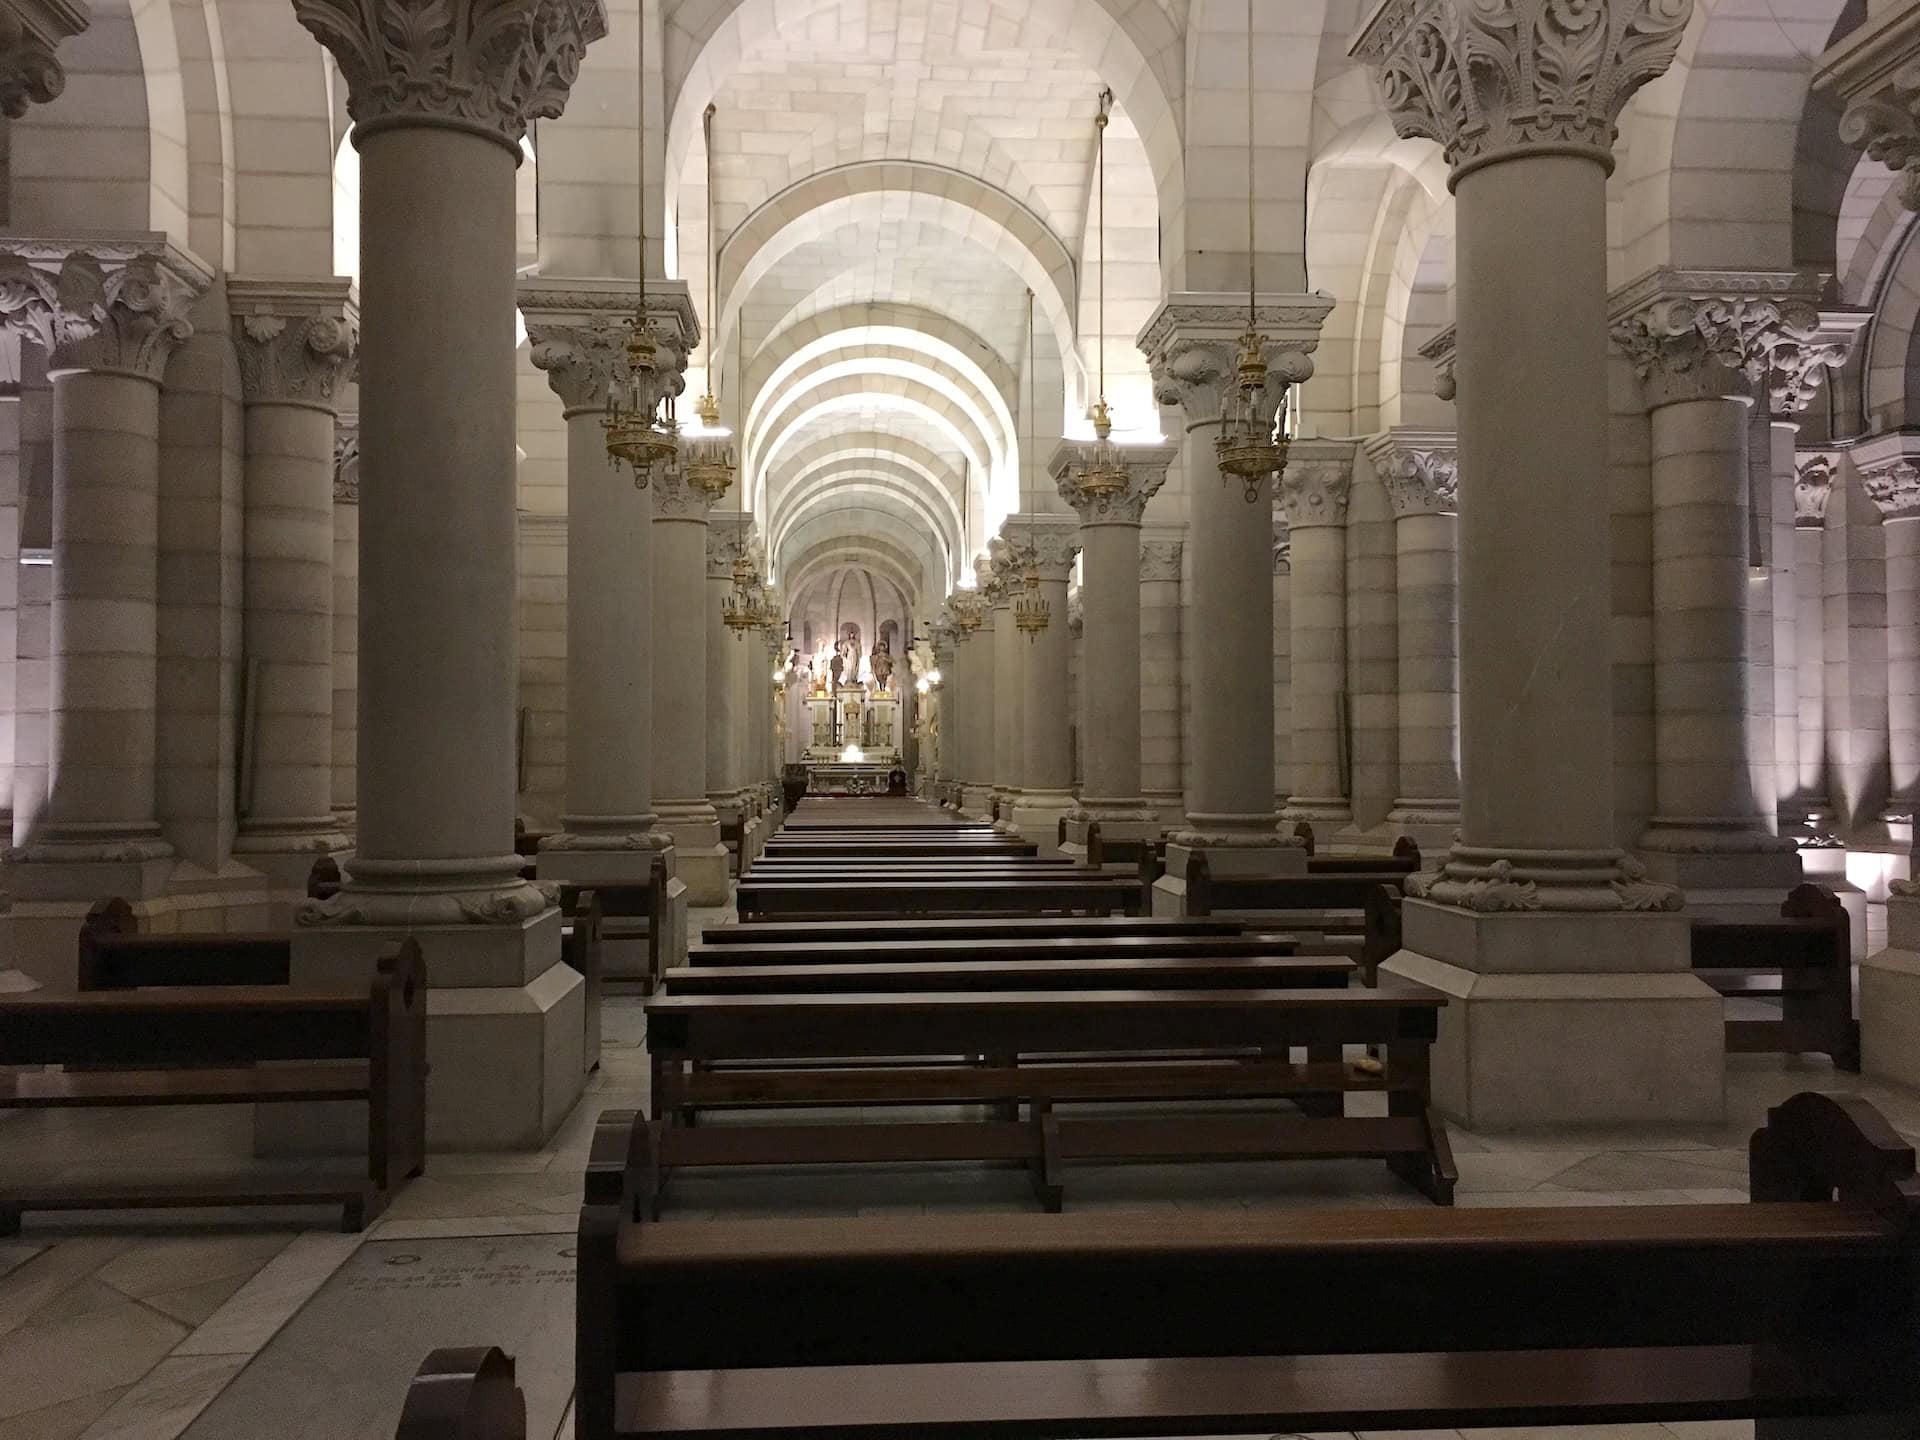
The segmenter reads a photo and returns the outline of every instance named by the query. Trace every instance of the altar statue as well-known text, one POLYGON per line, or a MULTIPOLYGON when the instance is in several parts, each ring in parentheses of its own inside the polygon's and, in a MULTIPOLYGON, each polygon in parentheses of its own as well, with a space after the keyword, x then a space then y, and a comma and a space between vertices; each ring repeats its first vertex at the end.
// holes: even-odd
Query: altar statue
POLYGON ((891 688, 890 681, 895 667, 887 640, 883 636, 877 644, 871 656, 870 665, 875 688, 883 692, 888 692, 891 688))
POLYGON ((830 671, 833 688, 837 691, 842 686, 846 663, 846 659, 837 646, 830 663, 830 671))

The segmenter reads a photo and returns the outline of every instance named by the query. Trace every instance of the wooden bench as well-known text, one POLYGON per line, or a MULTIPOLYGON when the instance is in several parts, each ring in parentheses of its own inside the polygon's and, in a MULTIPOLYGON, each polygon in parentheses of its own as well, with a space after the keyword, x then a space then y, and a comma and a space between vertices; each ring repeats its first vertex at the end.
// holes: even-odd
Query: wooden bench
POLYGON ((84 1183, 0 1187, 0 1235, 17 1233, 25 1211, 340 1204, 344 1229, 355 1232, 380 1213, 401 1182, 424 1171, 426 981, 418 944, 408 939, 381 961, 368 993, 303 993, 281 985, 165 987, 62 995, 38 992, 0 997, 0 1066, 86 1065, 109 1069, 0 1075, 0 1107, 33 1109, 335 1101, 360 1101, 368 1106, 368 1174, 364 1181, 306 1180, 107 1185, 84 1183))
POLYGON ((1206 853, 1194 852, 1188 856, 1186 900, 1189 913, 1202 916, 1228 911, 1324 935, 1349 935, 1358 949, 1364 948, 1366 906, 1381 884, 1396 884, 1393 876, 1374 872, 1345 872, 1265 877, 1213 877, 1206 853))
POLYGON ((526 1440, 526 1410, 524 1396, 515 1381, 515 1361, 497 1348, 447 1349, 431 1351, 411 1382, 394 1440, 526 1440))
POLYGON ((1061 1166, 1071 1160, 1377 1158, 1440 1204, 1451 1203, 1454 1173, 1443 1126, 1430 1107, 1429 1052, 1445 997, 1415 985, 1333 991, 1311 985, 1290 989, 1000 991, 988 993, 661 995, 645 1005, 658 1159, 651 1203, 658 1205, 666 1174, 674 1167, 972 1160, 1024 1162, 1042 1205, 1057 1211, 1062 1199, 1061 1166), (705 1108, 998 1104, 1001 1118, 859 1125, 774 1123, 690 1129, 672 1121, 705 1108), (1386 1092, 1388 1115, 1355 1118, 1320 1104, 1328 1113, 1058 1117, 1055 1104, 1180 1099, 1324 1098, 1349 1091, 1386 1092), (1322 1056, 1344 1044, 1382 1045, 1385 1067, 1286 1058, 1295 1046, 1322 1056), (1150 1059, 1155 1052, 1222 1057, 1169 1063, 1150 1059), (740 1069, 741 1062, 800 1061, 793 1067, 740 1069), (865 1059, 890 1063, 826 1068, 824 1064, 865 1059), (977 1066, 953 1066, 954 1056, 985 1057, 977 1066), (1052 1063, 1064 1056, 1102 1056, 1088 1063, 1052 1063), (1030 1118, 1015 1120, 1004 1107, 1023 1104, 1030 1118))
POLYGON ((1221 935, 1106 935, 927 939, 907 946, 891 938, 821 941, 805 939, 768 944, 724 944, 690 946, 687 965, 698 968, 775 964, 780 965, 882 964, 915 961, 938 963, 976 960, 1006 962, 1064 959, 1243 959, 1291 956, 1299 947, 1292 936, 1241 932, 1221 935))
POLYGON ((1346 957, 1269 955, 1245 957, 1175 956, 1120 958, 1090 957, 855 961, 844 963, 785 963, 695 964, 667 970, 662 993, 677 995, 816 993, 849 994, 1055 990, 1287 988, 1298 984, 1344 989, 1358 968, 1346 957))
POLYGON ((600 907, 600 937, 603 952, 600 967, 603 980, 609 978, 623 981, 636 980, 647 990, 652 989, 664 964, 664 941, 667 925, 667 881, 664 858, 656 854, 645 883, 560 884, 558 891, 563 913, 584 891, 593 890, 600 907), (638 940, 644 934, 646 953, 640 969, 609 969, 604 954, 605 942, 638 940), (643 931, 634 921, 645 921, 643 931))
POLYGON ((1920 1420, 1920 1202, 1912 1150, 1862 1101, 1802 1094, 1775 1108, 1751 1145, 1752 1204, 1436 1210, 1333 1209, 1162 1215, 1110 1213, 651 1223, 645 1217, 652 1134, 607 1114, 595 1136, 578 1233, 576 1432, 580 1440, 916 1435, 1041 1440, 1059 1436, 1249 1434, 1757 1419, 1757 1440, 1860 1440, 1912 1433, 1920 1420))
POLYGON ((568 886, 561 889, 560 904, 564 920, 562 935, 562 960, 583 978, 584 995, 583 1074, 599 1068, 602 1058, 603 950, 602 946, 603 900, 597 889, 568 886))
POLYGON ((1723 997, 1778 1000, 1781 1018, 1768 1020, 1735 1018, 1726 1020, 1726 1048, 1730 1052, 1826 1053, 1838 1069, 1857 1073, 1860 1068, 1859 1027, 1854 1015, 1849 919, 1837 896, 1814 883, 1798 885, 1783 902, 1780 920, 1754 922, 1692 921, 1691 956, 1693 970, 1723 997))
POLYGON ((1141 907, 1141 886, 1131 877, 1091 875, 1071 868, 1057 876, 1039 874, 1023 881, 1006 878, 882 880, 850 884, 838 879, 764 881, 751 876, 738 884, 736 908, 743 922, 770 916, 828 915, 873 917, 1018 914, 1042 914, 1051 912, 1136 913, 1141 907))
POLYGON ((138 934, 133 908, 120 896, 95 903, 83 920, 78 937, 77 987, 83 991, 105 991, 157 986, 211 986, 285 985, 290 981, 291 937, 281 933, 138 934))
POLYGON ((886 940, 907 943, 939 939, 1044 938, 1091 935, 1110 936, 1234 935, 1246 929, 1242 921, 1224 917, 1084 916, 1076 917, 986 917, 935 920, 893 919, 854 921, 821 920, 793 923, 726 924, 706 927, 701 934, 705 945, 856 942, 886 940))

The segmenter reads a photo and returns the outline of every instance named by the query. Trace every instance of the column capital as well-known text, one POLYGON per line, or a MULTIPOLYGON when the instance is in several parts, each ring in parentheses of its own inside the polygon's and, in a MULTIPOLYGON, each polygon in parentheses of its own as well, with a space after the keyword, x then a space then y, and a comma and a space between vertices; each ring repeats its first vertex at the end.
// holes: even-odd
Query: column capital
POLYGON ((333 412, 335 392, 357 358, 358 314, 351 281, 343 277, 289 280, 228 277, 227 290, 245 402, 296 405, 333 412))
POLYGON ((1140 555, 1140 578, 1142 582, 1179 582, 1182 577, 1184 540, 1172 538, 1147 538, 1142 541, 1140 555))
POLYGON ((1272 519, 1273 533, 1272 557, 1273 563, 1273 574, 1277 577, 1291 576, 1291 551, 1290 530, 1282 507, 1276 506, 1272 519))
MULTIPOLYGON (((627 379, 626 346, 632 316, 638 302, 638 282, 613 279, 578 279, 532 276, 520 279, 516 301, 527 326, 532 362, 545 373, 568 414, 605 412, 613 388, 627 379)), ((700 340, 700 327, 686 282, 648 279, 647 310, 659 337, 660 372, 676 397, 684 392, 687 357, 700 340)))
POLYGON ((1069 633, 1077 637, 1083 634, 1085 617, 1084 606, 1084 587, 1075 586, 1069 589, 1067 597, 1067 623, 1069 633))
POLYGON ((1893 433, 1868 438, 1851 447, 1849 455, 1867 494, 1887 523, 1920 518, 1920 435, 1893 433))
POLYGON ((359 504, 360 463, 358 414, 349 416, 340 416, 336 424, 334 452, 333 497, 336 504, 359 504))
MULTIPOLYGON (((1610 304, 1610 335, 1630 359, 1643 385, 1649 408, 1693 400, 1752 395, 1756 387, 1769 386, 1775 351, 1789 348, 1797 357, 1817 348, 1822 319, 1816 305, 1819 277, 1779 271, 1686 271, 1660 266, 1615 293, 1610 304)), ((1828 363, 1824 353, 1808 363, 1828 363)))
MULTIPOLYGON (((1137 343, 1148 362, 1157 398, 1162 405, 1180 405, 1191 428, 1219 423, 1225 396, 1234 383, 1240 341, 1248 329, 1247 297, 1216 293, 1177 292, 1165 300, 1142 331, 1137 343)), ((1314 374, 1313 352, 1317 349, 1321 328, 1335 302, 1320 295, 1270 294, 1259 297, 1254 324, 1267 341, 1264 353, 1272 382, 1282 385, 1302 384, 1314 374)))
POLYGON ((690 483, 681 460, 655 469, 651 488, 653 501, 653 518, 657 521, 695 521, 702 524, 709 524, 710 512, 719 498, 690 483))
POLYGON ((1447 402, 1455 400, 1457 393, 1456 366, 1458 334, 1456 325, 1449 325, 1420 347, 1418 352, 1433 365, 1435 378, 1434 393, 1438 399, 1447 402))
POLYGON ((1115 446, 1129 474, 1127 488, 1115 495, 1088 495, 1078 486, 1078 469, 1088 456, 1095 442, 1062 440, 1047 462, 1048 473, 1054 478, 1059 495, 1076 512, 1082 525, 1141 525, 1146 507, 1163 486, 1179 448, 1171 445, 1135 446, 1115 446))
POLYGON ((1836 471, 1836 458, 1830 451, 1797 452, 1795 460, 1795 528, 1823 529, 1836 471))
POLYGON ((1293 446, 1279 484, 1289 528, 1345 525, 1356 448, 1351 442, 1297 441, 1293 446))
POLYGON ((0 5, 0 113, 11 119, 23 118, 31 103, 49 103, 64 91, 65 73, 56 53, 59 43, 87 29, 91 20, 85 8, 68 0, 5 0, 0 5))
POLYGON ((1809 338, 1788 337, 1774 347, 1768 384, 1771 414, 1784 419, 1807 411, 1827 375, 1843 368, 1872 317, 1872 311, 1861 309, 1821 310, 1819 329, 1809 338))
POLYGON ((332 53, 348 86, 348 107, 357 139, 382 128, 428 125, 462 130, 501 143, 518 158, 530 119, 556 119, 561 115, 587 46, 608 34, 604 0, 439 0, 432 4, 404 4, 378 0, 294 0, 295 17, 332 53))
POLYGON ((1903 175, 1901 201, 1909 210, 1920 210, 1920 62, 1920 11, 1908 5, 1870 6, 1866 20, 1822 56, 1812 78, 1812 88, 1835 97, 1845 105, 1838 132, 1844 144, 1865 150, 1868 157, 1903 175))
POLYGON ((756 561, 758 545, 755 516, 734 511, 723 511, 709 514, 707 540, 707 574, 709 579, 731 580, 735 563, 743 558, 756 561))
POLYGON ((1691 0, 1380 0, 1349 49, 1349 55, 1373 70, 1398 135, 1440 142, 1455 183, 1476 168, 1521 153, 1587 155, 1611 171, 1617 119, 1635 92, 1669 68, 1694 9, 1691 0))
POLYGON ((213 279, 211 269, 157 232, 118 236, 41 237, 0 234, 0 322, 20 329, 48 352, 48 371, 93 370, 136 375, 158 383, 175 348, 193 334, 188 312, 213 279))
POLYGON ((1046 513, 1034 514, 1018 513, 1007 517, 997 538, 1005 547, 1006 568, 1004 577, 1015 588, 1023 581, 1025 569, 1036 569, 1043 581, 1065 583, 1081 547, 1078 524, 1072 517, 1046 513))
POLYGON ((1449 515, 1457 513, 1458 436, 1450 432, 1397 427, 1364 441, 1363 446, 1388 494, 1398 519, 1413 515, 1449 515))

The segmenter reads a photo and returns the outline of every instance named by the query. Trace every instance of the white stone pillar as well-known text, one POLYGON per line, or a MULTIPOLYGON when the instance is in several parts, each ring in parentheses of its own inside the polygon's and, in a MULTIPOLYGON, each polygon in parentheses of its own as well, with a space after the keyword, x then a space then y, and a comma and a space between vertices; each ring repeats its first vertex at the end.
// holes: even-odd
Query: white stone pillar
POLYGON ((1798 708, 1798 736, 1795 780, 1788 792, 1795 814, 1813 835, 1830 834, 1834 811, 1828 789, 1826 700, 1825 527, 1828 503, 1835 477, 1834 459, 1827 452, 1797 453, 1794 485, 1796 594, 1795 638, 1798 708))
POLYGON ((1460 0, 1394 0, 1375 11, 1352 49, 1375 73, 1399 133, 1441 141, 1451 166, 1457 218, 1457 397, 1460 469, 1471 482, 1459 496, 1462 834, 1441 874, 1415 877, 1404 913, 1405 949, 1382 970, 1432 985, 1449 995, 1434 1058, 1435 1102, 1477 1130, 1551 1124, 1718 1120, 1722 1106, 1722 1002, 1692 971, 1680 892, 1654 883, 1614 846, 1610 556, 1607 463, 1607 185, 1615 120, 1632 93, 1671 63, 1692 7, 1686 0, 1601 0, 1578 11, 1527 0, 1517 14, 1460 0))
POLYGON ((1273 519, 1274 697, 1275 797, 1276 810, 1283 813, 1292 789, 1292 694, 1291 539, 1282 502, 1277 504, 1273 519))
POLYGON ((1346 520, 1354 460, 1352 444, 1298 445, 1280 486, 1287 519, 1291 562, 1289 609, 1291 627, 1292 791, 1283 815, 1289 828, 1304 820, 1322 843, 1354 819, 1347 791, 1350 774, 1346 600, 1347 586, 1346 520))
POLYGON ((1855 444, 1850 454, 1866 493, 1882 516, 1886 574, 1886 648, 1887 738, 1889 792, 1884 814, 1893 840, 1911 840, 1914 810, 1920 806, 1920 437, 1894 434, 1874 437, 1855 444))
POLYGON ((1012 605, 1022 586, 1022 549, 1005 536, 1015 516, 1003 523, 1003 533, 989 541, 988 572, 981 577, 991 605, 992 640, 989 653, 994 678, 991 724, 993 802, 997 829, 1012 831, 1012 813, 1024 780, 1025 686, 1012 605))
POLYGON ((925 731, 930 752, 928 768, 932 778, 931 795, 942 807, 954 804, 956 747, 959 743, 959 727, 955 724, 954 703, 960 635, 952 620, 950 608, 945 608, 929 629, 930 644, 938 679, 933 682, 927 695, 928 717, 925 731))
POLYGON ((966 594, 966 603, 974 608, 980 623, 961 647, 964 679, 961 700, 966 738, 963 749, 965 772, 963 811, 970 819, 988 819, 993 799, 996 752, 996 683, 995 646, 996 610, 993 599, 997 586, 983 562, 978 573, 990 583, 966 594))
MULTIPOLYGON (((1039 578, 1038 596, 1049 606, 1047 628, 1031 634, 1016 631, 1013 642, 1022 695, 1021 788, 1012 809, 1011 825, 1023 838, 1043 845, 1043 853, 1057 853, 1060 820, 1073 808, 1069 667, 1070 627, 1068 583, 1080 542, 1078 526, 1070 516, 1042 515, 1019 527, 1018 538, 1026 565, 1039 578)), ((1024 571, 1014 582, 1016 600, 1024 594, 1024 571)))
POLYGON ((1656 811, 1640 844, 1652 877, 1685 889, 1696 905, 1723 919, 1775 915, 1782 896, 1802 877, 1796 846, 1775 834, 1777 816, 1755 791, 1748 614, 1755 538, 1751 464, 1753 377, 1764 381, 1772 348, 1789 334, 1817 329, 1817 311, 1785 292, 1753 296, 1726 289, 1723 276, 1659 270, 1629 288, 1616 304, 1613 334, 1641 377, 1650 412, 1653 499, 1656 811))
POLYGON ((359 479, 358 414, 342 417, 336 429, 333 480, 333 543, 331 808, 340 825, 351 832, 357 822, 358 620, 359 608, 359 479))
POLYGON ((172 847, 161 837, 155 803, 160 385, 168 358, 191 333, 187 311, 211 278, 198 261, 154 234, 82 242, 0 238, 0 281, 9 293, 8 322, 45 351, 53 395, 53 496, 47 795, 43 806, 8 855, 8 886, 30 918, 35 902, 90 904, 104 894, 118 894, 138 905, 159 895, 172 868, 172 847))
POLYGON ((1439 855, 1450 846, 1460 823, 1458 740, 1459 709, 1457 451, 1453 434, 1395 429, 1366 445, 1395 509, 1398 652, 1399 793, 1389 820, 1396 833, 1411 836, 1426 854, 1439 855))
POLYGON ((1116 494, 1087 494, 1079 484, 1079 467, 1090 446, 1069 441, 1058 447, 1048 463, 1060 495, 1079 514, 1083 629, 1080 667, 1082 788, 1067 825, 1068 853, 1084 858, 1088 827, 1098 821, 1104 839, 1131 840, 1160 834, 1160 813, 1146 801, 1143 786, 1142 608, 1143 594, 1141 527, 1147 505, 1162 488, 1177 451, 1171 446, 1129 448, 1122 452, 1127 466, 1127 487, 1116 494))
POLYGON ((357 343, 357 317, 349 310, 349 281, 337 277, 307 282, 229 278, 226 289, 233 312, 245 407, 243 629, 250 727, 239 735, 238 830, 232 852, 268 878, 273 921, 288 925, 316 856, 343 852, 350 844, 332 809, 335 394, 347 374, 357 343))
MULTIPOLYGON (((1221 294, 1173 294, 1151 318, 1140 339, 1162 404, 1178 403, 1186 418, 1185 469, 1188 487, 1192 633, 1185 653, 1192 692, 1191 773, 1185 827, 1172 835, 1168 874, 1155 892, 1156 909, 1183 909, 1186 852, 1207 851, 1215 873, 1271 873, 1305 869, 1305 851, 1281 831, 1273 803, 1272 557, 1270 523, 1275 477, 1265 477, 1250 489, 1240 479, 1223 477, 1216 460, 1223 405, 1233 384, 1242 335, 1249 327, 1246 302, 1221 294)), ((1315 295, 1262 296, 1254 323, 1265 338, 1269 377, 1264 414, 1276 415, 1290 385, 1310 379, 1321 326, 1333 303, 1315 295)))
POLYGON ((436 996, 429 1008, 429 1144, 461 1148, 537 1147, 556 1129, 581 1091, 583 980, 559 960, 561 918, 545 892, 523 881, 513 844, 517 667, 515 396, 515 176, 528 119, 560 114, 586 45, 607 32, 601 0, 507 0, 480 11, 471 0, 453 0, 446 23, 393 30, 384 11, 335 0, 295 0, 295 15, 333 52, 345 81, 362 168, 360 458, 369 480, 362 497, 358 846, 337 899, 303 906, 293 954, 297 984, 362 974, 401 933, 419 938, 436 996))
POLYGON ((1139 554, 1141 787, 1150 808, 1156 812, 1161 833, 1185 824, 1184 760, 1185 722, 1182 700, 1184 618, 1182 600, 1185 532, 1167 527, 1144 527, 1139 554))
POLYGON ((720 840, 719 817, 707 794, 710 627, 708 565, 709 512, 716 498, 691 485, 678 466, 655 472, 652 482, 653 682, 652 698, 655 801, 663 828, 672 836, 691 906, 724 906, 728 897, 728 854, 720 840))
MULTIPOLYGON (((562 883, 646 884, 657 858, 664 854, 669 886, 668 953, 684 953, 686 900, 671 836, 661 827, 653 803, 652 499, 607 457, 603 424, 614 387, 626 377, 627 322, 639 297, 637 282, 542 276, 521 281, 518 298, 527 325, 532 360, 562 402, 567 432, 567 771, 562 830, 543 841, 535 864, 541 880, 562 883)), ((660 353, 677 368, 697 325, 684 284, 649 287, 649 313, 665 342, 660 353)), ((622 969, 632 969, 632 956, 609 954, 622 969)))
POLYGON ((740 691, 744 678, 741 666, 747 644, 724 624, 723 605, 733 585, 734 564, 752 549, 751 518, 730 510, 709 512, 706 539, 705 595, 701 616, 707 650, 705 735, 705 795, 721 824, 730 824, 743 820, 743 777, 738 763, 739 733, 745 722, 740 691))

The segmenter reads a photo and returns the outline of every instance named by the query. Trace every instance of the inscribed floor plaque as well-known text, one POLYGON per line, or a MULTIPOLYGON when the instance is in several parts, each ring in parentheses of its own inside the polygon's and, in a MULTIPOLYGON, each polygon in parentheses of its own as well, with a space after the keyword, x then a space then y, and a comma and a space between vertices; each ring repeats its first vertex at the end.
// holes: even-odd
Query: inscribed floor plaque
POLYGON ((556 1432, 571 1391, 574 1277, 573 1238, 566 1235, 374 1242, 365 1245, 343 1265, 185 1433, 190 1440, 391 1440, 410 1377, 430 1349, 449 1346, 498 1345, 517 1358, 519 1380, 527 1396, 530 1440, 549 1440, 556 1432))

